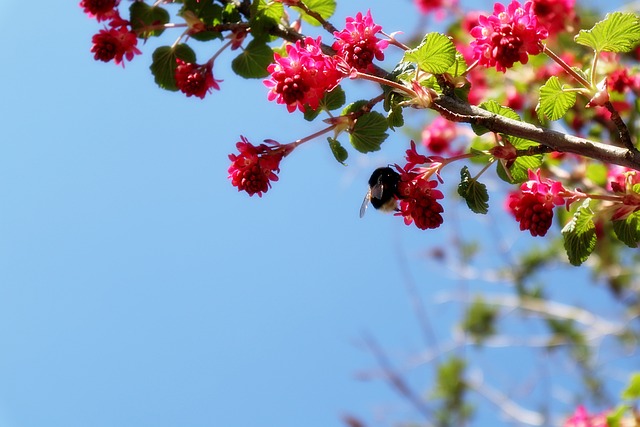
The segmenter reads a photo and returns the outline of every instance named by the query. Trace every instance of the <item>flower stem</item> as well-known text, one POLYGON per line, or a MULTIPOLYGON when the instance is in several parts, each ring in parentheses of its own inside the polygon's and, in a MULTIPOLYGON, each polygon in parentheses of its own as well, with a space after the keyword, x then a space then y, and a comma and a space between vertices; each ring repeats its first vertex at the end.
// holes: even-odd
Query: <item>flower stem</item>
POLYGON ((386 85, 393 88, 405 93, 412 98, 416 98, 417 96, 416 92, 409 88, 400 84, 384 78, 364 73, 359 72, 355 72, 355 78, 360 78, 360 79, 372 81, 382 85, 386 85))

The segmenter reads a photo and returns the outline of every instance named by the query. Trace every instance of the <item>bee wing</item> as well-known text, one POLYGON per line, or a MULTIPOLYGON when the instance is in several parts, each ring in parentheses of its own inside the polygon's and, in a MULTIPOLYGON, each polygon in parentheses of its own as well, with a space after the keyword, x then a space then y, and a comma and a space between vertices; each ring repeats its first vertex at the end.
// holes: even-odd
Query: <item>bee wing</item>
POLYGON ((381 199, 383 195, 384 189, 385 188, 383 184, 382 183, 378 183, 372 187, 369 192, 369 198, 381 199))
POLYGON ((362 218, 365 214, 369 203, 371 198, 371 190, 369 190, 366 194, 362 203, 359 214, 360 218, 362 218))

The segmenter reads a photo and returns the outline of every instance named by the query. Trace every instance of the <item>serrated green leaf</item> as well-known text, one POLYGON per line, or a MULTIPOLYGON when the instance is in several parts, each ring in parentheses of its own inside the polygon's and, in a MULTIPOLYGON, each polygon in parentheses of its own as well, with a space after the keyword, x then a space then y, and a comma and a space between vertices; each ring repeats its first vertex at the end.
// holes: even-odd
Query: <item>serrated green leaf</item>
POLYGON ((581 265, 590 255, 593 251, 595 247, 597 239, 593 219, 594 213, 590 208, 590 199, 586 199, 576 211, 572 219, 562 230, 562 234, 564 237, 564 247, 568 256, 570 263, 575 266, 581 265))
POLYGON ((161 88, 172 91, 178 90, 175 80, 176 59, 178 58, 189 63, 196 63, 196 56, 193 50, 187 44, 179 44, 174 47, 165 46, 159 47, 155 50, 152 56, 152 62, 150 69, 154 77, 155 81, 161 88))
POLYGON ((361 110, 361 108, 368 104, 368 101, 364 100, 359 100, 349 104, 342 110, 341 115, 347 115, 351 113, 354 113, 361 110))
POLYGON ((589 30, 581 30, 575 38, 575 41, 579 44, 593 48, 597 52, 607 51, 612 52, 630 52, 640 41, 640 22, 637 15, 630 13, 626 13, 616 12, 605 15, 605 19, 595 24, 593 28, 589 30))
POLYGON ((528 169, 535 170, 542 166, 543 160, 541 155, 536 155, 534 156, 527 156, 519 157, 510 165, 508 175, 502 162, 498 162, 497 171, 498 176, 507 183, 515 184, 524 182, 528 180, 528 169))
POLYGON ((465 199, 467 205, 474 213, 483 214, 487 214, 489 206, 488 203, 489 197, 486 186, 473 179, 472 178, 467 166, 465 166, 460 170, 461 181, 458 187, 458 194, 465 199))
POLYGON ((331 111, 341 107, 346 102, 346 96, 344 91, 341 86, 337 86, 329 92, 325 93, 323 97, 320 101, 318 108, 314 110, 308 107, 304 113, 304 119, 308 121, 312 121, 323 111, 331 111))
POLYGON ((382 143, 389 136, 386 132, 388 127, 386 118, 378 112, 373 111, 360 116, 356 121, 350 135, 350 141, 355 149, 363 153, 378 151, 382 143))
POLYGON ((637 248, 640 241, 640 212, 634 212, 625 219, 621 220, 612 221, 614 231, 619 240, 626 244, 628 246, 632 248, 637 248))
POLYGON ((144 29, 148 27, 167 24, 170 20, 170 14, 164 9, 158 6, 152 7, 143 2, 133 2, 129 8, 130 14, 130 19, 132 30, 138 33, 138 37, 146 39, 151 36, 158 36, 163 33, 164 29, 157 29, 144 31, 144 29))
POLYGON ((392 107, 389 112, 387 116, 388 126, 392 131, 397 127, 402 127, 404 124, 403 110, 402 107, 396 105, 396 106, 392 107))
POLYGON ((455 60, 447 71, 447 73, 454 77, 458 77, 459 76, 466 71, 467 64, 462 54, 456 50, 455 55, 455 60))
MULTIPOLYGON (((319 14, 322 18, 326 20, 330 18, 334 14, 336 7, 336 0, 303 0, 304 5, 310 10, 319 14)), ((300 13, 303 20, 311 25, 318 26, 322 25, 319 21, 306 13, 301 9, 297 7, 292 7, 300 13)))
MULTIPOLYGON (((482 103, 479 107, 488 111, 492 113, 506 117, 514 120, 521 121, 520 117, 517 112, 512 109, 508 107, 503 106, 494 100, 490 100, 482 103)), ((482 135, 486 133, 490 130, 483 126, 475 124, 472 124, 472 129, 476 135, 482 135)))
POLYGON ((631 377, 628 385, 626 389, 622 393, 622 398, 626 400, 640 400, 640 372, 635 372, 631 377))
POLYGON ((537 114, 541 121, 546 117, 550 120, 554 121, 562 118, 571 107, 575 104, 576 98, 576 92, 572 91, 567 91, 565 85, 562 86, 557 76, 552 76, 540 89, 540 98, 536 110, 537 114))
POLYGON ((330 148, 336 160, 340 163, 346 166, 345 162, 348 157, 348 152, 340 143, 337 139, 329 137, 327 139, 329 143, 330 148))
POLYGON ((404 53, 403 61, 407 61, 416 63, 420 69, 428 73, 437 74, 442 74, 448 71, 456 59, 457 52, 453 43, 447 36, 437 33, 428 33, 425 37, 422 42, 417 48, 410 50, 404 53))
MULTIPOLYGON (((223 14, 224 10, 221 5, 214 4, 213 0, 185 0, 184 5, 181 9, 178 14, 183 17, 186 13, 193 13, 204 25, 211 26, 217 25, 223 22, 223 14)), ((190 37, 195 40, 202 41, 209 41, 215 39, 222 39, 222 35, 218 32, 214 31, 202 31, 190 34, 190 37)))
POLYGON ((269 37, 269 31, 274 28, 277 27, 280 21, 284 16, 284 7, 282 3, 276 2, 272 2, 266 3, 265 0, 254 0, 251 6, 251 17, 250 22, 251 32, 254 38, 260 39, 269 37))
POLYGON ((267 66, 273 61, 274 55, 272 49, 265 43, 263 41, 253 39, 232 62, 232 70, 241 77, 248 78, 262 78, 268 76, 267 66))

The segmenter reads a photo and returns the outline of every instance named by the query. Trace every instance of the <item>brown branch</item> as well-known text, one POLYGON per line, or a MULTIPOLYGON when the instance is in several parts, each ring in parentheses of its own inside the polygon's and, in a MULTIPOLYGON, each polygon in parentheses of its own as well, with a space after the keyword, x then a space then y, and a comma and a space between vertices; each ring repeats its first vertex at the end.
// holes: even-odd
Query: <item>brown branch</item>
POLYGON ((604 106, 610 112, 612 122, 613 122, 618 130, 621 140, 626 148, 634 151, 635 147, 632 141, 630 133, 628 128, 611 102, 607 101, 604 106))
POLYGON ((475 106, 470 105, 456 98, 449 96, 440 96, 434 100, 433 109, 437 111, 446 119, 457 122, 464 122, 479 125, 493 131, 534 141, 550 148, 554 151, 571 153, 608 163, 623 166, 636 170, 640 170, 640 151, 634 148, 621 148, 593 141, 556 131, 535 126, 525 122, 513 120, 490 112, 475 106))

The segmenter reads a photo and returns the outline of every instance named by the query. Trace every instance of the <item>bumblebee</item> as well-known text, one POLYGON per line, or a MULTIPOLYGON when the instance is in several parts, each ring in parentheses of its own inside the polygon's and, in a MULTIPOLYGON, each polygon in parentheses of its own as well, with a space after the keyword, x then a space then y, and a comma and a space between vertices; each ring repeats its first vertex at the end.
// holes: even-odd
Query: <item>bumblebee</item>
POLYGON ((373 172, 368 182, 369 189, 364 199, 360 209, 360 219, 364 216, 369 202, 376 209, 388 212, 397 211, 398 185, 400 181, 400 175, 390 167, 379 167, 373 172))

